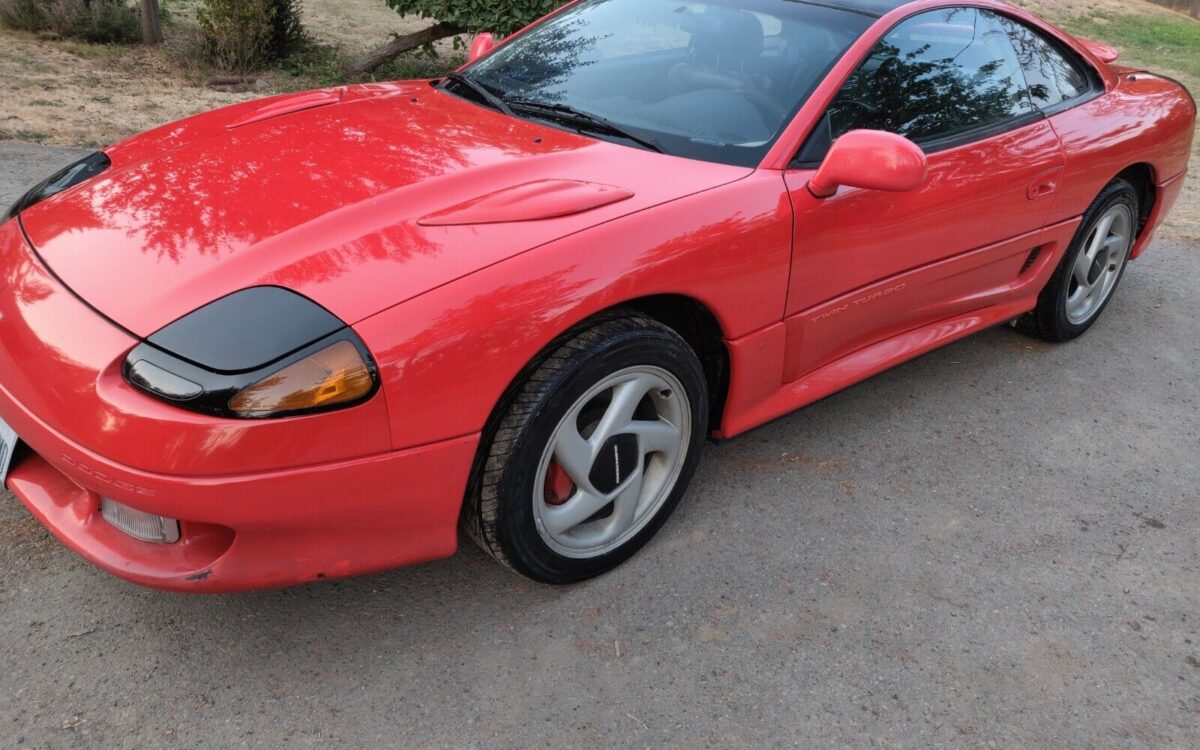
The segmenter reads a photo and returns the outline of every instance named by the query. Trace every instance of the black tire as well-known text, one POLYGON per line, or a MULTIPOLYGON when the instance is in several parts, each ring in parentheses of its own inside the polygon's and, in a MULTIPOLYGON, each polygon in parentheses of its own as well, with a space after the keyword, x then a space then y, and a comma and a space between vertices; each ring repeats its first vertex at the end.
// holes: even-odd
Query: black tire
POLYGON ((1017 320, 1017 329, 1050 342, 1060 343, 1074 339, 1086 332, 1099 318, 1113 297, 1126 269, 1138 227, 1139 211, 1137 190, 1123 179, 1117 179, 1105 187, 1084 215, 1081 225, 1053 276, 1041 293, 1035 310, 1017 320), (1072 278, 1079 255, 1085 251, 1089 239, 1102 218, 1115 206, 1120 204, 1127 206, 1132 217, 1131 238, 1119 266, 1114 284, 1100 305, 1083 321, 1072 321, 1068 316, 1067 301, 1072 289, 1072 278))
POLYGON ((552 346, 544 359, 534 364, 512 391, 485 433, 460 519, 463 529, 486 553, 513 570, 540 583, 562 584, 582 581, 607 572, 631 557, 660 529, 683 496, 698 463, 707 431, 709 398, 703 370, 695 352, 675 331, 645 316, 632 312, 601 320, 568 333, 552 346), (682 410, 690 413, 690 436, 675 485, 643 528, 618 547, 599 556, 586 558, 566 557, 554 551, 538 532, 534 506, 538 469, 556 428, 576 403, 607 378, 630 367, 655 367, 672 374, 685 390, 682 410))

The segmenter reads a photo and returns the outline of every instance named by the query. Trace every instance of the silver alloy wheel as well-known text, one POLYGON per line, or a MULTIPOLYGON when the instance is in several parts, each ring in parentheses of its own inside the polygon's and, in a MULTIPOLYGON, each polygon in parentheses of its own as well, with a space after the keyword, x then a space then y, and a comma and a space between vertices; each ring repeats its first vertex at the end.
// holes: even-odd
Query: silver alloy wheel
POLYGON ((1125 264, 1134 239, 1132 210, 1126 204, 1117 204, 1108 209, 1100 218, 1077 257, 1068 286, 1066 313, 1069 322, 1075 325, 1082 325, 1091 319, 1103 306, 1115 287, 1125 264))
POLYGON ((557 426, 540 459, 532 498, 536 528, 543 541, 557 554, 577 559, 598 557, 620 547, 644 528, 655 516, 678 482, 691 438, 691 409, 687 394, 677 377, 652 365, 626 368, 605 378, 577 400, 557 426), (557 498, 549 489, 556 482, 570 487, 557 498))

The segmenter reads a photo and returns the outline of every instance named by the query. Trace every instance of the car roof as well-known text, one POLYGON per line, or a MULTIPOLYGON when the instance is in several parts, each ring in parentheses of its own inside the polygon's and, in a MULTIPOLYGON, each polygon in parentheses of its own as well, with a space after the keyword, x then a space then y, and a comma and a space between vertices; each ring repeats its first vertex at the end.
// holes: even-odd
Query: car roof
POLYGON ((867 15, 878 17, 902 6, 909 4, 916 0, 794 0, 801 2, 846 10, 867 15))

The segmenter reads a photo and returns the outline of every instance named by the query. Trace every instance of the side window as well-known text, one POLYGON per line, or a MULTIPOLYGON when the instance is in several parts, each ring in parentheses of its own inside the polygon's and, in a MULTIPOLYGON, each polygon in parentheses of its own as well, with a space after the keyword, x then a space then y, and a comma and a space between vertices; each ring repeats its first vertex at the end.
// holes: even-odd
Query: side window
POLYGON ((947 8, 915 15, 895 27, 874 49, 831 104, 823 132, 818 132, 799 159, 822 158, 827 144, 849 130, 863 128, 891 131, 923 144, 990 126, 1036 112, 1009 36, 996 15, 969 8, 947 8))
POLYGON ((1026 78, 1034 104, 1041 109, 1051 108, 1061 103, 1075 99, 1087 93, 1091 89, 1089 78, 1082 68, 1070 59, 1057 45, 1037 31, 1017 21, 1004 16, 996 16, 1009 35, 1026 78))

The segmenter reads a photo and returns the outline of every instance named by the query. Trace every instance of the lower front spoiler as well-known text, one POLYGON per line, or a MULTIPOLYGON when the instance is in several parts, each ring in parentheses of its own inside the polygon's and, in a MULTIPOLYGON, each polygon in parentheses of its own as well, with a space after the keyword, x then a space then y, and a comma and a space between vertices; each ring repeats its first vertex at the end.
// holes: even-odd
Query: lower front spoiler
POLYGON ((215 478, 146 476, 60 451, 53 463, 34 451, 19 457, 8 477, 9 488, 56 537, 93 564, 121 578, 149 587, 184 592, 228 592, 278 587, 378 571, 452 555, 457 545, 457 518, 479 436, 469 436, 437 444, 346 462, 262 474, 215 478), (100 517, 101 494, 134 508, 180 521, 180 540, 172 544, 152 544, 129 537, 100 517))

